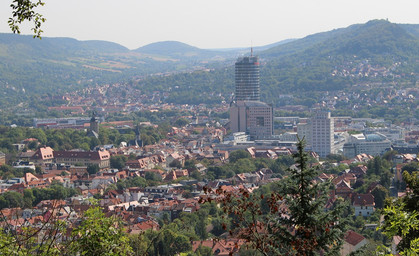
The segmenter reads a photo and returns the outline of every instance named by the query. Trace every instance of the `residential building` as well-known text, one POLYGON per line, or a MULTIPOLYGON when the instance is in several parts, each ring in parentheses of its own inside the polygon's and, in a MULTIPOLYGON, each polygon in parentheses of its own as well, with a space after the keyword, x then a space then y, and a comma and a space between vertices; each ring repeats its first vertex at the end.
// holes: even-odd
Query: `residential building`
POLYGON ((363 246, 368 242, 366 238, 359 234, 351 230, 348 230, 345 234, 344 238, 344 242, 341 250, 341 254, 340 255, 344 256, 348 255, 352 252, 354 252, 361 248, 363 246))
POLYGON ((79 165, 86 166, 94 164, 97 164, 101 169, 110 167, 110 153, 106 150, 100 150, 98 151, 54 151, 55 162, 61 164, 70 165, 79 165))
POLYGON ((54 159, 54 155, 53 154, 54 150, 50 147, 45 146, 36 150, 34 154, 32 155, 31 160, 33 162, 37 165, 52 163, 54 159))
POLYGON ((354 196, 353 201, 353 205, 355 212, 355 216, 360 216, 367 217, 371 215, 372 215, 375 210, 374 207, 375 205, 374 200, 374 196, 371 194, 358 194, 354 196))
POLYGON ((96 189, 101 185, 104 187, 109 186, 107 185, 115 183, 117 182, 117 178, 113 176, 97 176, 92 179, 92 182, 90 186, 91 189, 96 189))

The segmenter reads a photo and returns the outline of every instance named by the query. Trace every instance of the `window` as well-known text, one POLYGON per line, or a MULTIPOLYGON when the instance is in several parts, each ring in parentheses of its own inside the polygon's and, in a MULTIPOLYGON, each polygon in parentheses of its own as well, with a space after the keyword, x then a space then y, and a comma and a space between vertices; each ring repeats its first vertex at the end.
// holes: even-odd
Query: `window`
POLYGON ((264 117, 256 117, 256 126, 264 126, 264 117))

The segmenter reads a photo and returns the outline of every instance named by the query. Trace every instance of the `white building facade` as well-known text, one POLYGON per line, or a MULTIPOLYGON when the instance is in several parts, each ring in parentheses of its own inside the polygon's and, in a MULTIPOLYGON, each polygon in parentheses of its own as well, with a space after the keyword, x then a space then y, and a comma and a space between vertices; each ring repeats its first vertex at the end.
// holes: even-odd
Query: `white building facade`
POLYGON ((311 129, 311 147, 312 151, 316 152, 320 157, 325 157, 330 154, 335 154, 334 145, 334 122, 332 117, 330 111, 321 111, 316 113, 314 117, 310 119, 311 129))

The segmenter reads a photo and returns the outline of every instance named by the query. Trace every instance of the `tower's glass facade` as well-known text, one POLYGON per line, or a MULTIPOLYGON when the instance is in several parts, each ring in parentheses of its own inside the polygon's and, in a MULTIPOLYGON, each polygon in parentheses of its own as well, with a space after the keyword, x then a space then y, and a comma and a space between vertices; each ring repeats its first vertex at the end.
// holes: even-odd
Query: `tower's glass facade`
POLYGON ((235 90, 236 88, 235 97, 236 101, 259 101, 260 99, 259 71, 259 64, 257 56, 251 56, 249 57, 245 57, 239 58, 235 64, 235 90))

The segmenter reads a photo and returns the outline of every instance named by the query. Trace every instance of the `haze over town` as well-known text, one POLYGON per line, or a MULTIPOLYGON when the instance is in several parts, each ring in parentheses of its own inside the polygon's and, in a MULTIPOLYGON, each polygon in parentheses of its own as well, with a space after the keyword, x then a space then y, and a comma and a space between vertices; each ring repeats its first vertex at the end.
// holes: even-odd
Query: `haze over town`
MULTIPOLYGON (((48 19, 43 28, 45 37, 70 37, 82 40, 104 40, 118 43, 130 49, 134 49, 154 42, 171 40, 183 42, 201 48, 222 48, 258 46, 277 42, 285 39, 296 38, 301 38, 307 35, 343 27, 358 23, 363 23, 373 19, 387 19, 394 23, 402 23, 419 24, 419 19, 417 12, 419 8, 419 2, 409 0, 395 1, 363 0, 347 1, 323 0, 319 1, 304 0, 300 1, 286 1, 264 0, 260 1, 246 0, 217 0, 211 1, 197 0, 165 0, 147 1, 125 0, 121 1, 101 0, 76 0, 72 1, 58 0, 47 0, 45 6, 37 9, 48 19)), ((11 11, 9 7, 11 1, 0 1, 0 32, 6 33, 10 31, 7 22, 11 11)), ((27 28, 23 33, 31 33, 27 28)))

